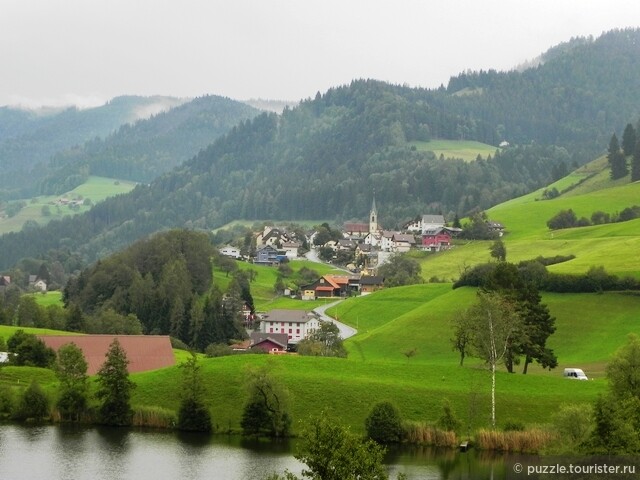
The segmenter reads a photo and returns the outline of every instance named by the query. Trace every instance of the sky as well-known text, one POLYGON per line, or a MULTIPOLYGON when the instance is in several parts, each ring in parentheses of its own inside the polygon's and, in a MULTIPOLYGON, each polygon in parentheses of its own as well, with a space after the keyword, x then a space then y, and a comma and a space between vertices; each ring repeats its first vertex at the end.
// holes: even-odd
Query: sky
POLYGON ((485 69, 508 70, 541 54, 549 48, 577 36, 597 35, 615 28, 640 27, 640 0, 191 0, 0 0, 0 105, 65 105, 94 106, 120 95, 165 95, 189 98, 209 94, 244 100, 255 98, 297 101, 357 79, 368 78, 434 89, 462 71, 485 69))

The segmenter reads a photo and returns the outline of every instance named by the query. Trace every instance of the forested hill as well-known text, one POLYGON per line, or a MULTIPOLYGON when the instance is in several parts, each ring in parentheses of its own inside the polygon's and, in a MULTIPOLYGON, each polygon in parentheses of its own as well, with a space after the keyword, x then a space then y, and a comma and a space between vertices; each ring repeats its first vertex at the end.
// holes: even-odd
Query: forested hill
POLYGON ((192 157, 243 120, 254 117, 260 111, 243 103, 219 96, 204 96, 135 123, 123 125, 114 133, 105 138, 92 139, 81 146, 76 146, 56 154, 49 167, 50 172, 41 184, 40 193, 53 194, 65 192, 84 182, 89 175, 96 175, 147 183, 192 157))
MULTIPOLYGON (((511 123, 508 128, 523 131, 524 146, 513 145, 489 158, 471 162, 440 159, 423 148, 431 138, 457 139, 463 137, 497 145, 506 126, 482 119, 481 110, 465 112, 450 107, 457 101, 466 102, 466 97, 445 92, 394 86, 371 80, 362 80, 332 89, 278 115, 264 114, 242 123, 191 160, 147 186, 138 186, 132 193, 104 201, 82 216, 51 222, 45 227, 0 237, 0 268, 6 268, 24 256, 37 257, 59 248, 81 253, 87 262, 117 250, 144 235, 172 227, 212 229, 235 219, 331 219, 342 221, 367 218, 374 190, 381 222, 387 229, 423 213, 443 213, 451 219, 455 213, 463 215, 476 206, 484 209, 547 184, 562 175, 573 163, 583 163, 594 158, 574 155, 573 150, 546 143, 538 129, 511 123), (438 104, 447 96, 447 108, 438 104)), ((612 129, 622 131, 626 122, 637 120, 639 99, 629 98, 625 110, 631 113, 620 125, 610 126, 608 117, 620 115, 608 110, 628 93, 608 88, 593 95, 591 108, 607 113, 597 132, 608 140, 588 150, 605 151, 612 129)), ((566 116, 548 116, 558 133, 557 143, 574 146, 584 134, 582 118, 571 117, 572 109, 567 109, 566 116)), ((572 69, 586 73, 565 78, 565 85, 584 90, 600 84, 600 79, 590 78, 591 64, 573 64, 572 69)), ((542 107, 513 99, 510 105, 522 118, 542 107)), ((549 69, 539 67, 533 70, 540 83, 550 82, 545 76, 549 69)), ((572 55, 576 49, 567 49, 565 54, 553 57, 546 65, 572 55)), ((617 32, 620 42, 635 41, 627 32, 617 32)), ((636 70, 640 67, 628 62, 618 68, 636 70)), ((589 48, 600 49, 598 41, 587 42, 589 48)), ((587 128, 596 128, 592 121, 587 128)), ((543 102, 537 97, 530 101, 543 102)))
POLYGON ((0 198, 25 198, 37 193, 37 181, 52 156, 59 151, 84 142, 92 138, 109 135, 123 124, 147 117, 150 112, 156 112, 161 108, 167 108, 181 104, 184 100, 167 97, 152 97, 124 96, 115 98, 103 106, 84 109, 73 108, 59 109, 45 108, 37 110, 24 110, 8 107, 0 107, 0 198))
POLYGON ((493 71, 467 72, 450 79, 446 91, 442 91, 433 99, 436 105, 449 112, 470 114, 496 127, 502 140, 514 143, 536 142, 566 146, 582 156, 588 156, 605 145, 614 131, 619 131, 629 122, 636 121, 640 113, 640 60, 640 29, 627 29, 608 32, 597 38, 577 38, 553 48, 541 56, 539 66, 522 71, 500 72, 493 71))

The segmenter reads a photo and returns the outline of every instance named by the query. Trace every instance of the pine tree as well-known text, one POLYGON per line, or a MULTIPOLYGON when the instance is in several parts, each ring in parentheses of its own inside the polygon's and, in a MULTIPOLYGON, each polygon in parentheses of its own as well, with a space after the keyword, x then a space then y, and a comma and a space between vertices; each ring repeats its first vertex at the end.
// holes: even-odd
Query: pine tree
POLYGON ((636 144, 634 152, 632 161, 631 174, 631 181, 636 181, 640 180, 640 139, 636 144))
POLYGON ((611 138, 608 151, 607 157, 611 170, 610 175, 611 179, 617 179, 622 178, 628 174, 628 170, 625 157, 620 148, 618 140, 614 132, 611 138))
POLYGON ((129 380, 128 363, 129 363, 126 354, 116 337, 110 346, 105 361, 98 373, 98 380, 99 388, 96 394, 97 398, 103 400, 99 408, 100 418, 103 424, 117 426, 131 425, 133 413, 130 406, 130 401, 131 391, 136 385, 129 380))
POLYGON ((632 124, 630 122, 625 128, 622 139, 622 148, 625 156, 630 156, 634 154, 636 143, 636 132, 632 124))

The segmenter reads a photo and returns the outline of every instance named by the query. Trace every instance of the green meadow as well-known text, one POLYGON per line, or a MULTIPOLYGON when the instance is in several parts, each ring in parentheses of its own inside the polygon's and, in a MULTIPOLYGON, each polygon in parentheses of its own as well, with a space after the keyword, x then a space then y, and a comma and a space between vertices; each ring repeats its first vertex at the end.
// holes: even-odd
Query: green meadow
POLYGON ((445 158, 454 158, 461 159, 465 161, 473 161, 477 159, 478 155, 486 159, 489 155, 494 156, 498 148, 490 145, 475 141, 463 140, 453 140, 435 139, 427 142, 421 141, 415 141, 409 142, 410 147, 414 147, 419 151, 432 151, 438 157, 442 156, 445 158))
MULTIPOLYGON (((552 185, 561 190, 570 186, 575 186, 558 197, 550 200, 542 200, 543 189, 498 205, 486 211, 489 218, 504 224, 506 232, 502 239, 507 249, 507 261, 516 262, 534 258, 538 256, 575 255, 576 259, 548 267, 551 272, 581 274, 593 266, 604 266, 608 273, 640 278, 640 256, 636 255, 640 248, 640 219, 625 222, 550 231, 545 223, 560 211, 572 209, 578 217, 590 218, 595 211, 602 211, 613 215, 628 207, 640 204, 640 182, 629 183, 629 177, 614 182, 609 180, 605 162, 600 158, 552 185)), ((463 242, 459 241, 450 251, 429 255, 421 260, 422 274, 426 280, 434 276, 447 280, 456 280, 461 272, 473 265, 491 260, 488 249, 492 242, 475 241, 463 242)))
POLYGON ((55 196, 40 196, 23 200, 26 204, 14 217, 0 217, 0 234, 21 230, 26 221, 34 221, 43 226, 51 220, 88 211, 93 205, 111 196, 129 192, 135 187, 135 183, 127 181, 117 180, 103 177, 91 176, 85 183, 66 193, 55 196), (56 203, 61 199, 73 200, 78 199, 82 202, 86 199, 91 201, 91 205, 81 205, 73 209, 67 205, 56 203), (49 215, 43 214, 43 208, 48 209, 49 215))
MULTIPOLYGON (((452 289, 452 283, 465 269, 490 260, 489 241, 458 241, 450 251, 433 254, 417 254, 424 279, 436 277, 449 283, 431 283, 386 289, 364 296, 346 299, 328 311, 331 315, 356 328, 358 333, 344 342, 349 354, 345 359, 296 356, 239 355, 200 360, 212 416, 220 431, 239 432, 242 409, 246 396, 245 383, 248 368, 265 367, 289 389, 294 432, 299 432, 301 421, 324 410, 359 432, 364 431, 364 420, 376 402, 389 400, 396 404, 406 420, 435 422, 442 412, 442 401, 448 400, 465 427, 473 430, 489 426, 490 375, 480 360, 468 357, 460 368, 458 353, 451 348, 452 322, 458 312, 468 307, 476 298, 475 288, 452 289)), ((532 364, 527 375, 497 372, 497 417, 499 426, 511 421, 529 426, 546 424, 562 404, 574 403, 589 408, 598 396, 606 391, 605 365, 631 332, 640 334, 640 295, 620 292, 607 292, 599 294, 543 294, 543 299, 556 319, 556 332, 547 341, 558 357, 559 367, 550 371, 532 364), (579 382, 561 378, 564 367, 583 367, 591 381, 579 382)), ((514 262, 540 256, 576 255, 576 259, 548 267, 555 272, 582 273, 592 266, 603 265, 610 274, 640 276, 640 220, 550 232, 545 222, 560 210, 572 208, 578 216, 590 217, 596 209, 612 214, 640 202, 640 183, 608 180, 601 159, 558 181, 554 186, 564 194, 552 200, 543 200, 543 189, 488 210, 489 217, 505 224, 507 231, 504 237, 508 260, 514 262)), ((137 386, 133 394, 134 407, 157 406, 177 410, 181 391, 180 367, 174 367, 131 375, 137 386)), ((250 288, 258 311, 292 307, 309 310, 323 304, 326 300, 307 302, 277 296, 273 290, 278 269, 239 262, 237 267, 257 272, 250 288)), ((5 367, 0 370, 0 383, 17 386, 37 377, 53 395, 56 379, 50 371, 5 367)), ((301 260, 289 263, 294 272, 284 282, 292 282, 303 265, 320 273, 343 273, 326 266, 301 260)), ((214 270, 214 283, 225 289, 232 276, 214 270)), ((6 338, 14 329, 0 326, 0 335, 6 338)), ((178 361, 185 360, 186 352, 176 352, 178 361)))

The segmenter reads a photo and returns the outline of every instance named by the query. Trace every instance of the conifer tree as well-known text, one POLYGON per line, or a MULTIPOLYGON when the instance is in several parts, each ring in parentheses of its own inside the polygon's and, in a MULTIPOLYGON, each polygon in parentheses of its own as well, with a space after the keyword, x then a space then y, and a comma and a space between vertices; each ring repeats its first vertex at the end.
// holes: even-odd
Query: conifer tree
POLYGON ((129 378, 128 366, 129 362, 126 354, 116 337, 110 345, 105 361, 98 373, 98 380, 99 388, 96 395, 102 402, 99 408, 100 420, 104 425, 122 426, 131 425, 133 412, 130 406, 131 390, 136 386, 129 378))
POLYGON ((636 181, 640 180, 640 139, 636 144, 634 152, 632 161, 631 174, 631 181, 636 181))
POLYGON ((633 155, 635 149, 636 143, 636 132, 632 124, 627 124, 623 133, 622 142, 622 148, 625 156, 629 156, 633 155))

